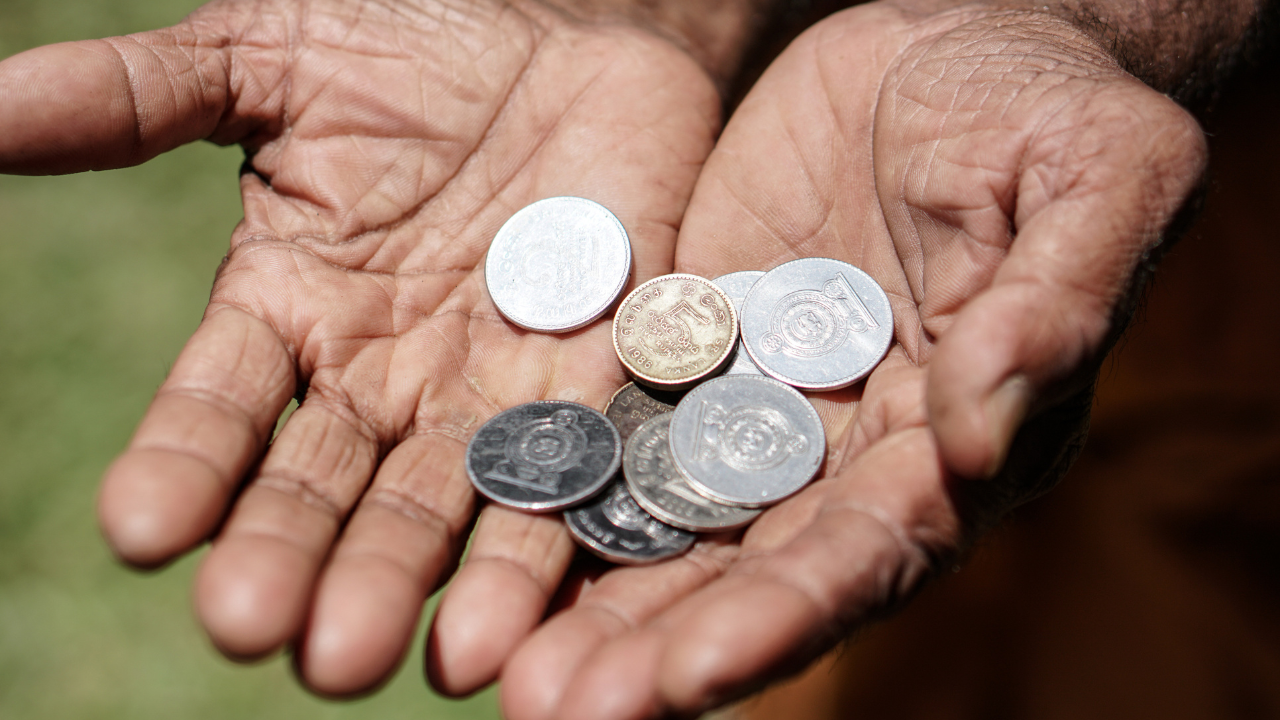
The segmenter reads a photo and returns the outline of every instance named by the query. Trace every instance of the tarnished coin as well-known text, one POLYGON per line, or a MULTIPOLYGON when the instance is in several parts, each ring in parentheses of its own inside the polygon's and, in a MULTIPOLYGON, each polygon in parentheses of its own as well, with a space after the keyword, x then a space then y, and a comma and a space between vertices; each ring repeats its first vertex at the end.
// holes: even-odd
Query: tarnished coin
POLYGON ((500 312, 513 323, 528 329, 545 332, 564 332, 579 328, 602 316, 618 297, 628 281, 632 266, 631 246, 622 224, 609 210, 592 201, 575 197, 554 197, 535 202, 516 212, 500 229, 490 245, 485 266, 485 278, 489 293, 500 312))
POLYGON ((653 279, 639 286, 622 301, 614 318, 613 335, 615 349, 626 370, 638 381, 650 386, 668 390, 688 388, 719 370, 729 359, 738 339, 737 315, 727 295, 713 283, 701 277, 685 274, 671 274, 653 279))
MULTIPOLYGON (((747 293, 757 280, 765 274, 763 271, 740 271, 723 275, 713 279, 714 283, 722 289, 729 296, 741 322, 743 302, 747 293)), ((743 347, 740 331, 740 337, 729 366, 722 374, 762 374, 743 347)))
POLYGON ((620 434, 624 447, 633 432, 641 425, 654 416, 672 411, 684 393, 662 391, 644 387, 635 383, 627 383, 614 394, 605 408, 605 414, 616 426, 620 434))
POLYGON ((746 296, 741 317, 741 329, 744 345, 755 364, 766 374, 793 386, 813 390, 831 390, 845 387, 865 377, 884 357, 892 341, 894 330, 892 313, 886 293, 868 274, 845 262, 824 258, 802 258, 778 266, 759 279, 746 296))
POLYGON ((585 505, 568 510, 564 514, 566 525, 577 542, 596 555, 615 563, 633 565, 655 562, 678 555, 688 550, 696 539, 695 534, 669 526, 655 519, 643 510, 630 495, 625 483, 618 479, 596 499, 585 505))
POLYGON ((671 451, 676 465, 697 491, 720 502, 747 507, 760 507, 775 503, 797 492, 815 476, 825 453, 825 433, 818 414, 806 398, 793 388, 765 376, 733 375, 716 378, 694 388, 678 403, 670 424, 671 451))
POLYGON ((467 446, 466 469, 473 484, 480 493, 499 503, 519 509, 533 511, 561 510, 591 497, 609 482, 620 466, 622 447, 620 437, 611 422, 600 412, 581 404, 559 401, 539 401, 516 406, 496 415, 479 428, 467 446))
POLYGON ((669 429, 672 413, 665 413, 652 418, 639 427, 625 445, 623 461, 624 476, 632 496, 640 506, 661 521, 678 528, 698 532, 721 531, 743 526, 755 519, 762 511, 721 504, 696 492, 674 464, 671 455, 669 429))

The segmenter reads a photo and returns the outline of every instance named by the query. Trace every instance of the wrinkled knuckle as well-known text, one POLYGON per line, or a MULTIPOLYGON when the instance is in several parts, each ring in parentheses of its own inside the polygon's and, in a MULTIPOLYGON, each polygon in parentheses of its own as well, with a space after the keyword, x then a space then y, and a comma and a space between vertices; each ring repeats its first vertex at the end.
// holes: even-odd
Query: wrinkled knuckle
POLYGON ((443 541, 452 544, 454 538, 461 533, 463 523, 455 519, 451 521, 447 514, 425 499, 405 490, 386 487, 372 489, 367 493, 362 502, 367 505, 387 510, 408 519, 443 541))
POLYGON ((261 476, 254 481, 258 487, 279 493, 305 506, 316 510, 336 521, 340 520, 343 516, 340 499, 326 486, 309 478, 288 476, 278 472, 261 476))

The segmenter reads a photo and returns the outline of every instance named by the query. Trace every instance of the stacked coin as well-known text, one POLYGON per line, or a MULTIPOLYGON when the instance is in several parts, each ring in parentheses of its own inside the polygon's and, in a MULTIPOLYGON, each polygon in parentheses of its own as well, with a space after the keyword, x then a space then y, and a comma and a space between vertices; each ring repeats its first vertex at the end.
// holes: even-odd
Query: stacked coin
MULTIPOLYGON (((613 321, 613 344, 622 366, 636 380, 616 392, 603 413, 576 403, 542 401, 511 408, 482 425, 467 447, 467 471, 477 490, 493 501, 530 512, 562 511, 570 534, 586 549, 615 563, 640 564, 672 557, 690 548, 698 533, 731 530, 751 523, 765 508, 800 491, 818 473, 826 450, 825 432, 813 406, 796 388, 817 392, 845 387, 866 377, 883 358, 893 338, 893 318, 887 295, 869 275, 848 263, 828 258, 801 258, 770 270, 729 273, 712 281, 690 274, 665 275, 642 283, 620 303, 613 321)), ((606 208, 580 198, 551 198, 526 207, 508 221, 495 238, 486 263, 486 281, 496 306, 511 322, 528 329, 564 333, 598 318, 617 298, 631 273, 630 245, 620 223, 606 208)))

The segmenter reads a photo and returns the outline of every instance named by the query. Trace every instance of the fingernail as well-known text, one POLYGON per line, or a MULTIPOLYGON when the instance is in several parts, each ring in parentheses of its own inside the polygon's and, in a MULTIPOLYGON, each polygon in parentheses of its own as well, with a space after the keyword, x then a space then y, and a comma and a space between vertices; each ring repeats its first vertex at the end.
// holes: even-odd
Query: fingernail
POLYGON ((988 397, 985 404, 985 411, 993 452, 985 474, 986 479, 993 478, 1002 468, 1007 457, 1013 438, 1026 415, 1031 401, 1031 384, 1025 376, 1016 375, 1009 378, 988 397))

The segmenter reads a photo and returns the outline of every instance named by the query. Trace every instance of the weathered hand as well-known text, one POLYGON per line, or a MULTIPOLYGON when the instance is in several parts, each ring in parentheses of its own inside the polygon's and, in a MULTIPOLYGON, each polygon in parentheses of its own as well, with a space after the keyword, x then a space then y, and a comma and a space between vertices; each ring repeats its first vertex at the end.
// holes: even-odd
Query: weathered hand
POLYGON ((608 719, 696 713, 797 669, 858 626, 898 606, 934 572, 950 565, 979 528, 1055 482, 1082 437, 1098 363, 1125 322, 1140 266, 1197 183, 1205 153, 1196 123, 1169 99, 1138 82, 1072 24, 1047 15, 966 8, 928 16, 908 14, 888 4, 872 4, 834 16, 812 28, 775 61, 730 120, 699 180, 677 242, 676 269, 711 276, 734 270, 766 269, 798 256, 830 256, 853 262, 878 279, 893 300, 897 343, 862 387, 812 397, 828 428, 829 451, 823 477, 797 496, 769 510, 734 544, 708 543, 683 559, 651 568, 610 570, 522 644, 503 672, 503 705, 510 718, 608 719))
MULTIPOLYGON (((216 644, 232 657, 255 657, 295 642, 300 675, 319 693, 343 694, 365 690, 386 677, 402 657, 426 596, 448 576, 471 526, 475 499, 463 469, 462 448, 478 424, 499 409, 538 398, 569 399, 600 407, 624 378, 613 354, 606 320, 563 337, 522 332, 496 314, 484 290, 481 262, 494 231, 517 209, 539 198, 569 194, 593 198, 614 210, 632 236, 636 281, 669 271, 677 228, 696 176, 719 128, 719 97, 709 73, 673 43, 623 22, 584 22, 539 3, 341 0, 217 1, 174 28, 139 35, 40 48, 0 63, 0 172, 47 173, 129 166, 196 138, 244 145, 249 154, 241 180, 245 212, 216 280, 207 314, 160 390, 129 447, 106 473, 99 511, 106 537, 122 559, 140 566, 161 565, 218 533, 195 583, 198 615, 216 644), (302 403, 269 446, 276 419, 295 394, 302 403)), ((490 509, 481 523, 477 547, 513 523, 543 539, 541 563, 567 565, 573 547, 556 521, 490 509)), ((505 596, 524 597, 519 583, 505 596)))

